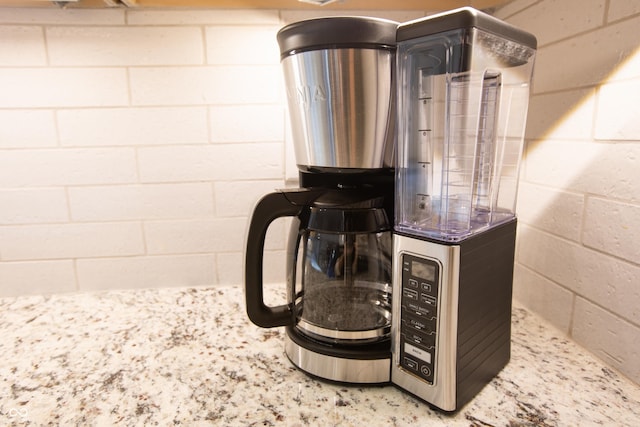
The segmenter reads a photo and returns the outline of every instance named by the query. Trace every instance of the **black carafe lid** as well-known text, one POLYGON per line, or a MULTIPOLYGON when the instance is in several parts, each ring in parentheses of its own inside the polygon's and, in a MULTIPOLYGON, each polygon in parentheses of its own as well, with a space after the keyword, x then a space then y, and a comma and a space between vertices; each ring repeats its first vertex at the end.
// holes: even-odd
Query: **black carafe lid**
POLYGON ((316 199, 310 208, 310 213, 307 228, 316 231, 330 233, 373 233, 387 231, 391 229, 387 215, 383 205, 383 198, 374 196, 363 190, 330 190, 316 199))

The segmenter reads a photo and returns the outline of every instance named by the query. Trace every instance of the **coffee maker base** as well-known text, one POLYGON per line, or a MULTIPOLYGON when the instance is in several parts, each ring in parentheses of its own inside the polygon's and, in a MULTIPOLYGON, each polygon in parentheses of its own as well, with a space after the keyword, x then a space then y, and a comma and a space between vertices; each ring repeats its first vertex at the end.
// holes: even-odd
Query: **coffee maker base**
POLYGON ((292 363, 298 368, 312 376, 327 380, 344 383, 359 384, 384 384, 390 382, 390 370, 391 356, 389 348, 389 342, 361 345, 356 349, 338 348, 321 344, 302 335, 293 328, 287 326, 285 340, 285 353, 292 363))

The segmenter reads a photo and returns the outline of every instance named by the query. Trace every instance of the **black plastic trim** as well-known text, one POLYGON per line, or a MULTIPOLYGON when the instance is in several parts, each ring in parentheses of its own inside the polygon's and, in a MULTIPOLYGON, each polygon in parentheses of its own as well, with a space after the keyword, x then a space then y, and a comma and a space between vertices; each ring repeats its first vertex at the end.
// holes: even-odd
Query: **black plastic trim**
POLYGON ((463 241, 460 245, 460 258, 456 363, 456 408, 460 409, 500 372, 510 359, 510 351, 512 291, 515 246, 517 223, 515 219, 479 234, 474 238, 463 241))
POLYGON ((324 17, 296 22, 282 28, 277 34, 277 38, 282 59, 292 54, 312 50, 319 50, 331 48, 366 48, 395 49, 396 41, 396 31, 399 24, 395 21, 366 17, 324 17))
POLYGON ((308 47, 291 50, 281 54, 281 60, 282 60, 290 56, 306 52, 321 50, 344 49, 366 49, 387 50, 395 52, 396 48, 396 45, 391 46, 375 44, 370 44, 365 43, 361 44, 324 44, 316 45, 308 47))
POLYGON ((310 167, 298 165, 300 185, 307 188, 319 186, 330 188, 366 187, 377 186, 383 186, 393 189, 395 185, 395 171, 393 168, 373 169, 353 168, 310 167))
POLYGON ((303 212, 304 208, 313 202, 325 190, 299 189, 293 190, 283 190, 265 195, 256 205, 252 214, 248 229, 245 253, 245 300, 247 313, 251 321, 258 326, 267 328, 291 324, 292 318, 290 305, 284 305, 273 307, 268 306, 264 303, 263 280, 263 254, 265 239, 268 227, 277 218, 289 216, 297 217, 303 212))
POLYGON ((385 211, 382 207, 366 209, 316 208, 312 207, 310 211, 308 229, 320 232, 335 233, 375 233, 392 230, 385 211))

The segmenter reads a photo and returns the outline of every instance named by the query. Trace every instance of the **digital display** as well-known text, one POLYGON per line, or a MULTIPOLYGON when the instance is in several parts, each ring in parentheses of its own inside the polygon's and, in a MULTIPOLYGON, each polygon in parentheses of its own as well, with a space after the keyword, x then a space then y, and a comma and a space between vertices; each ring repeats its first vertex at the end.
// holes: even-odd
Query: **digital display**
POLYGON ((433 281, 435 280, 436 269, 434 265, 428 264, 422 262, 412 261, 411 266, 411 275, 419 278, 424 280, 433 281))

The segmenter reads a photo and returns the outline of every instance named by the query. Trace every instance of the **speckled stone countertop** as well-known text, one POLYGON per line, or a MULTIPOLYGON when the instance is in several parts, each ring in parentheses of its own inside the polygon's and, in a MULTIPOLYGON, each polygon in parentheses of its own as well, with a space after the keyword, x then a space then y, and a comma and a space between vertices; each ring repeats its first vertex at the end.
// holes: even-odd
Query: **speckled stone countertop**
POLYGON ((313 380, 291 366, 283 352, 283 329, 260 329, 247 322, 241 288, 211 288, 142 290, 0 299, 0 425, 30 425, 97 426, 124 425, 319 426, 516 426, 640 425, 640 388, 605 366, 521 307, 514 308, 511 362, 478 396, 454 415, 442 414, 393 387, 350 387, 313 380))

